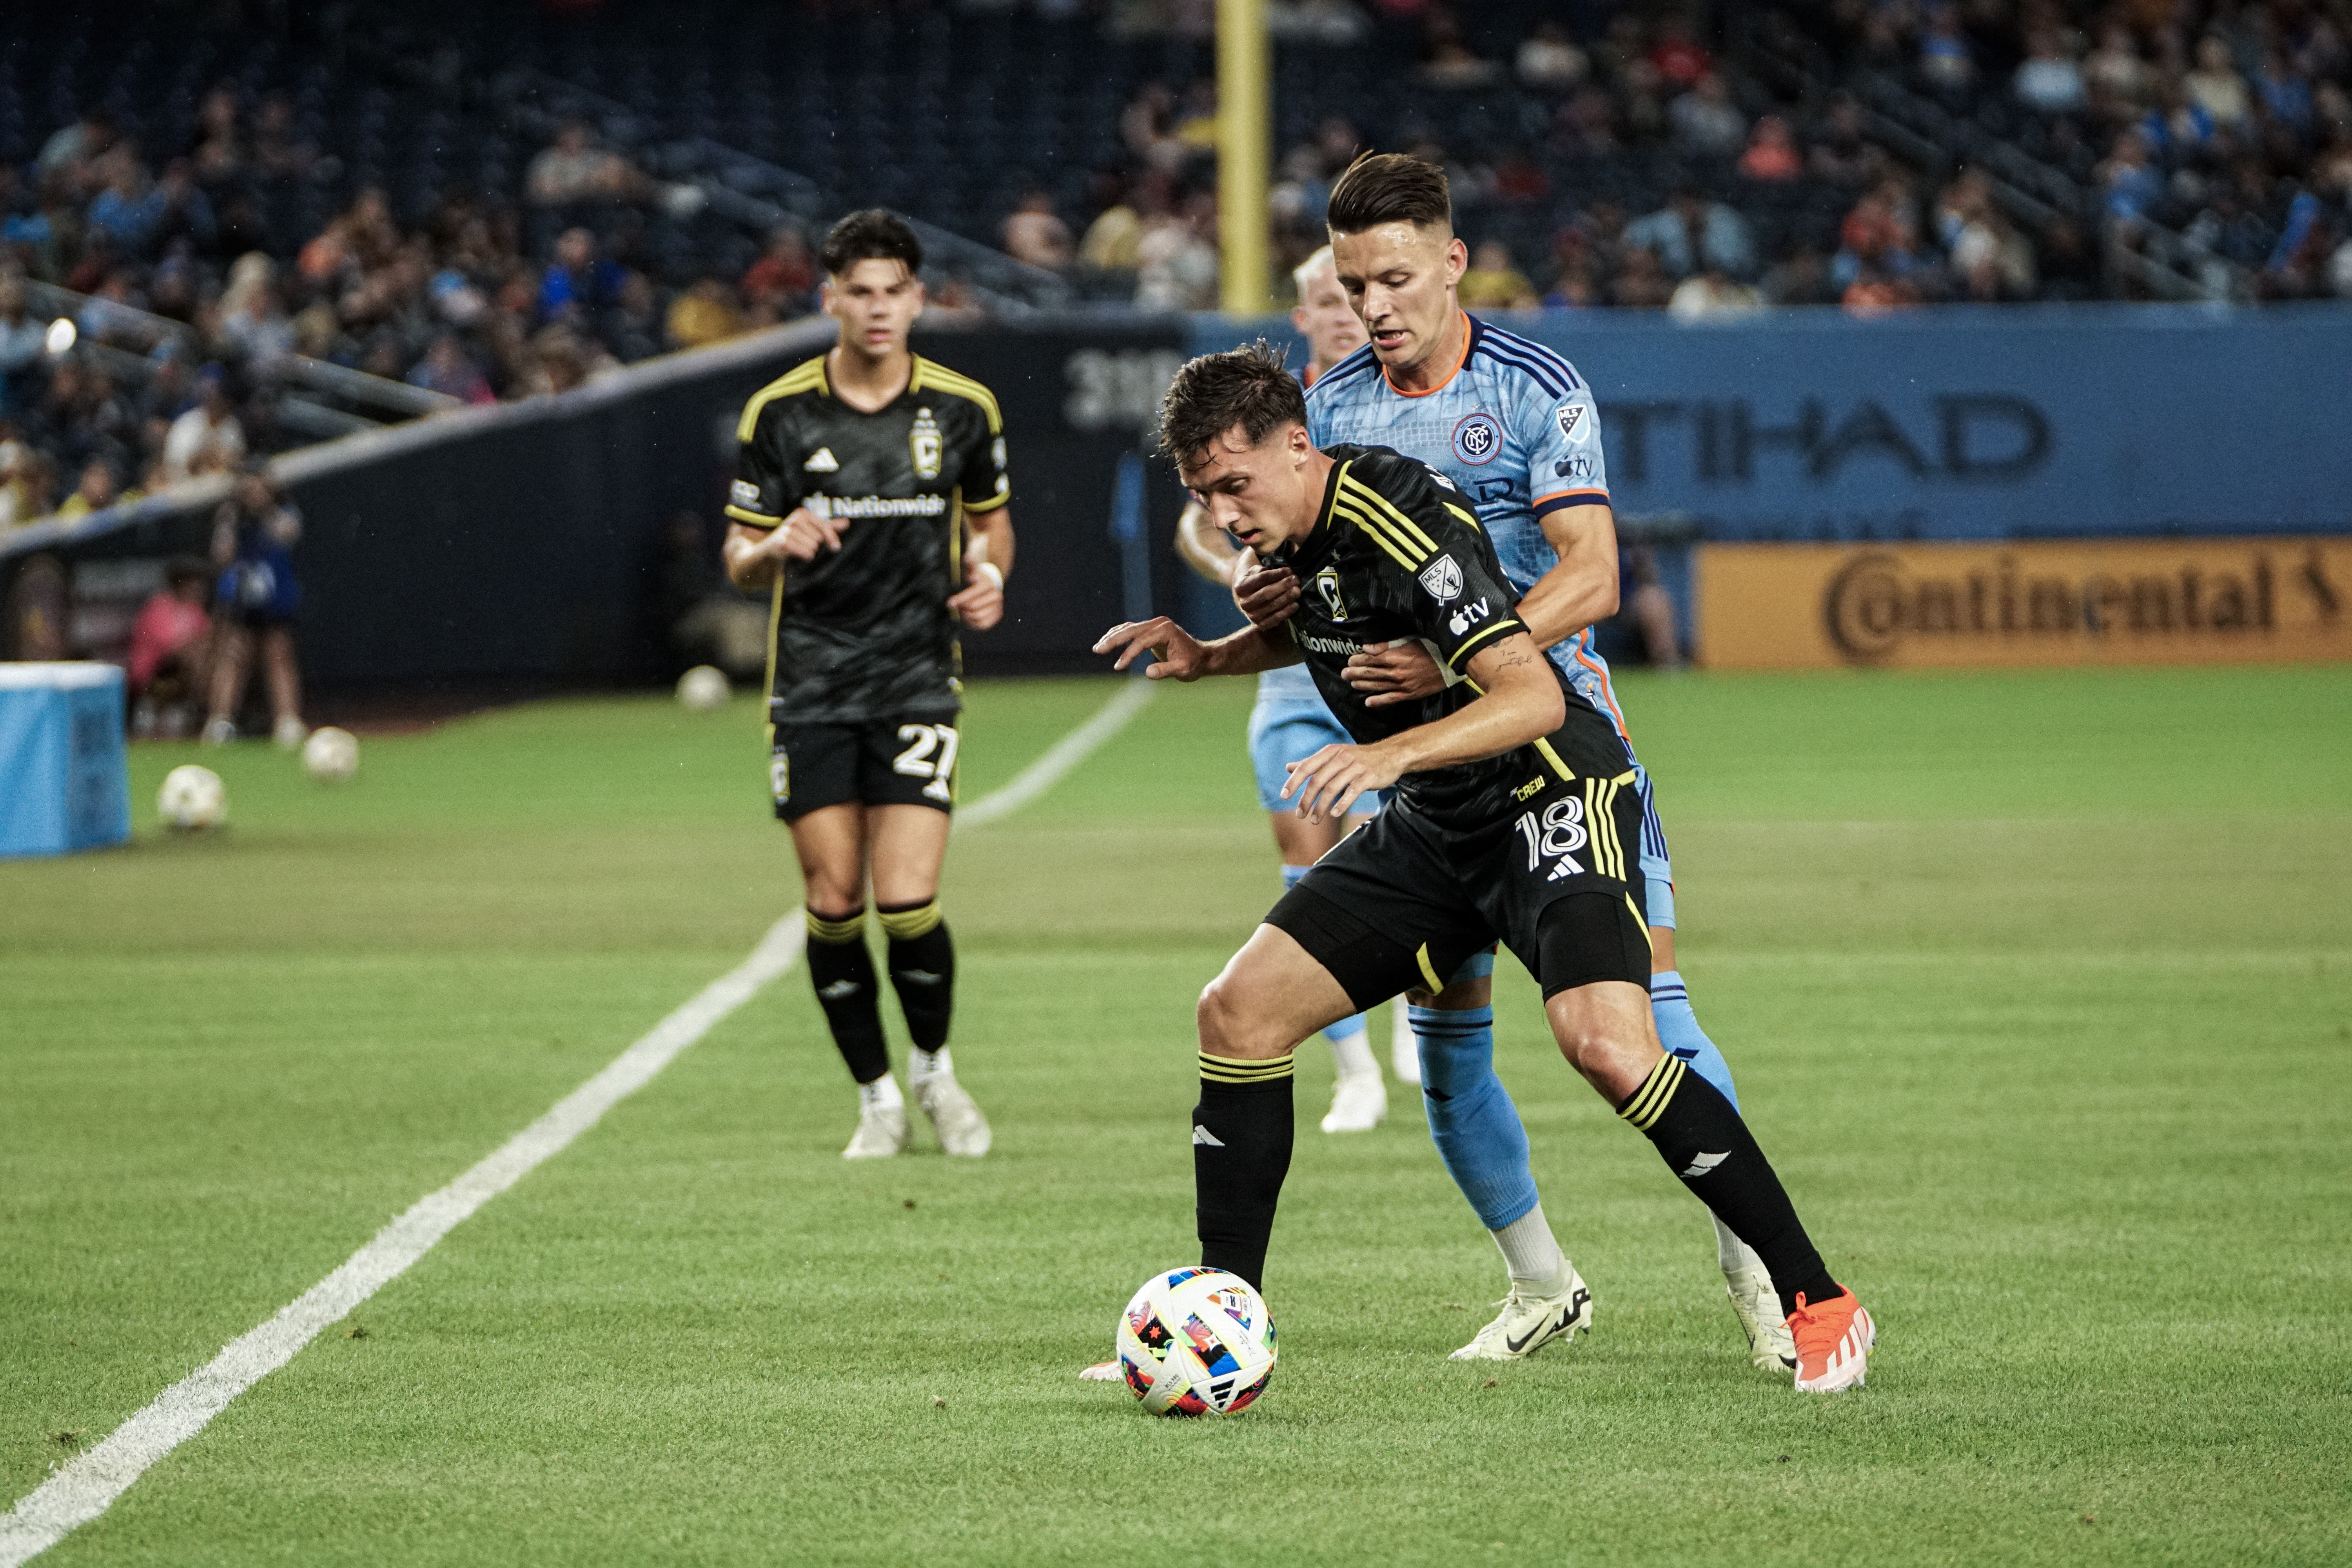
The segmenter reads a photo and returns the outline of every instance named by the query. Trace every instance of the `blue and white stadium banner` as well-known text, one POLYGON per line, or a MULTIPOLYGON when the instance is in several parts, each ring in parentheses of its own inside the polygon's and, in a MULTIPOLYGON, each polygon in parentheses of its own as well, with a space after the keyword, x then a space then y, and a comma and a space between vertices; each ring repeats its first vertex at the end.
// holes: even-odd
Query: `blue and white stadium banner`
POLYGON ((0 858, 49 856, 122 843, 131 835, 124 730, 124 676, 120 667, 94 662, 0 663, 0 858))
MULTIPOLYGON (((1601 409, 1613 506, 1622 518, 1681 518, 1706 539, 1775 541, 2347 533, 2352 522, 2352 307, 2327 304, 2241 310, 2163 306, 1948 307, 1861 320, 1834 309, 1781 310, 1726 321, 1680 325, 1654 311, 1497 312, 1490 321, 1566 356, 1591 384, 1601 409)), ((1198 317, 1192 347, 1204 353, 1257 334, 1289 339, 1287 320, 1198 317)))

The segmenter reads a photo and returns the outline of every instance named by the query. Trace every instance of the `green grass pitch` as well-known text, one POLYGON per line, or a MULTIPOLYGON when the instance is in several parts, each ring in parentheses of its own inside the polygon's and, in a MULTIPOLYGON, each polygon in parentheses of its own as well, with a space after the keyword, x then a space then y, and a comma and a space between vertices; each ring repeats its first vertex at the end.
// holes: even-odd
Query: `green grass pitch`
MULTIPOLYGON (((1559 1061, 1517 970, 1499 985, 1499 1065, 1527 1119, 1548 1209, 1599 1302, 1593 1336, 1505 1368, 1448 1364, 1499 1287, 1499 1260, 1437 1163, 1409 1094, 1371 1135, 1324 1138, 1328 1054, 1301 1049, 1300 1137, 1268 1280, 1284 1359, 1257 1408, 1219 1424, 1151 1421, 1121 1388, 1077 1383, 1136 1283, 1191 1255, 1192 1001, 1278 889, 1240 750, 1247 685, 1172 689, 1040 804, 955 842, 946 897, 963 965, 957 1058, 999 1131, 992 1156, 844 1164, 853 1100, 801 974, 790 974, 153 1469, 44 1563, 2341 1563, 2352 1557, 2352 670, 1628 679, 1625 697, 1677 851, 1685 974, 1816 1238, 1883 1323, 1867 1389, 1811 1400, 1747 1367, 1697 1206, 1559 1061)), ((741 955, 798 895, 786 837, 767 817, 753 704, 700 717, 652 699, 551 702, 367 743, 360 779, 329 791, 265 747, 210 753, 232 796, 224 834, 173 839, 143 825, 161 773, 194 749, 134 752, 142 833, 126 851, 0 870, 0 1506, 331 1270, 390 1217, 485 1154, 741 955)), ((1105 700, 1105 682, 983 685, 967 714, 965 799, 997 785, 1105 700)))

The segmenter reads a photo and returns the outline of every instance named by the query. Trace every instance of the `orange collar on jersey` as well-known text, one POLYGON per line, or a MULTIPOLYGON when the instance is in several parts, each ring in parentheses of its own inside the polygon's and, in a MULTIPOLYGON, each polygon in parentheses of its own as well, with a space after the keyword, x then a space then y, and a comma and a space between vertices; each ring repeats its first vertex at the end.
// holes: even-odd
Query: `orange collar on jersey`
POLYGON ((1397 386, 1384 365, 1381 374, 1391 391, 1403 397, 1417 398, 1431 395, 1444 389, 1459 374, 1467 358, 1475 331, 1475 324, 1465 312, 1457 309, 1457 315, 1461 321, 1463 332, 1461 352, 1454 364, 1442 380, 1431 386, 1418 391, 1409 390, 1397 386))

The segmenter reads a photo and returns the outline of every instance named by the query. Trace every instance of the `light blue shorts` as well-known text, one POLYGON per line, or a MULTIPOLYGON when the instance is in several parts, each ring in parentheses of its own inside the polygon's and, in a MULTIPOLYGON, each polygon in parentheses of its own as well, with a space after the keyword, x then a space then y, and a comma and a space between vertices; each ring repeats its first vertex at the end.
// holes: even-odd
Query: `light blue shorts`
MULTIPOLYGON (((1353 740, 1319 699, 1308 700, 1262 700, 1253 707, 1248 724, 1248 746, 1261 806, 1269 813, 1295 810, 1296 799, 1284 800, 1281 793, 1288 778, 1287 764, 1310 756, 1326 745, 1352 743, 1353 740)), ((1366 815, 1380 809, 1383 797, 1376 793, 1360 798, 1352 808, 1352 815, 1366 815)))
POLYGON ((1656 809, 1654 786, 1646 771, 1636 762, 1635 772, 1643 804, 1639 865, 1646 881, 1646 918, 1649 925, 1671 929, 1675 926, 1673 876, 1666 838, 1656 809))

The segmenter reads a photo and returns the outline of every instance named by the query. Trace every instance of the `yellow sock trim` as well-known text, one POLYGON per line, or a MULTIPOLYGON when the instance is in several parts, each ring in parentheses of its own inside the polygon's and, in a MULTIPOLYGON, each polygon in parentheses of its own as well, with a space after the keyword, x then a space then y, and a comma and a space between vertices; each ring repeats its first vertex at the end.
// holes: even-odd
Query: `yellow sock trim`
POLYGON ((1200 1074, 1204 1080, 1233 1084, 1271 1083, 1293 1076, 1294 1054, 1286 1053, 1277 1058, 1258 1059, 1230 1058, 1202 1052, 1199 1056, 1200 1074))
POLYGON ((887 935, 893 940, 906 941, 919 937, 937 928, 942 922, 943 917, 938 900, 911 910, 877 911, 880 922, 887 935))
POLYGON ((1662 1057, 1635 1094, 1619 1114, 1644 1133, 1650 1130, 1671 1100, 1686 1070, 1680 1058, 1668 1054, 1662 1057))
POLYGON ((812 910, 804 912, 807 929, 812 940, 833 944, 842 944, 862 940, 866 915, 866 910, 862 906, 853 917, 838 921, 824 919, 812 910))

